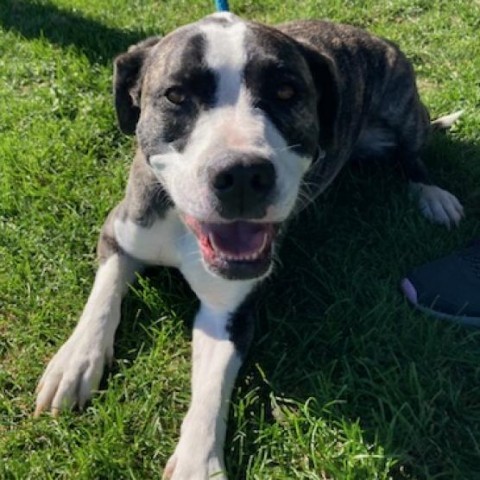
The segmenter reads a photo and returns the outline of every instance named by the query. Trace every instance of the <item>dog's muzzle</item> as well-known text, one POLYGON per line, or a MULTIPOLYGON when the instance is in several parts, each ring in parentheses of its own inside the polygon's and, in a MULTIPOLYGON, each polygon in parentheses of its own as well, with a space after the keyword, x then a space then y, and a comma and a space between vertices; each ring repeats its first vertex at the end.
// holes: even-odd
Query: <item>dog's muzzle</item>
POLYGON ((279 225, 274 223, 245 221, 237 221, 226 223, 212 223, 200 221, 189 215, 183 215, 184 222, 196 236, 204 262, 207 268, 215 274, 227 279, 240 280, 258 278, 266 274, 269 270, 272 262, 273 244, 279 225))
POLYGON ((269 271, 271 265, 273 244, 278 228, 277 224, 267 220, 268 207, 274 204, 276 185, 276 172, 272 162, 262 156, 233 152, 229 152, 221 157, 212 159, 206 169, 206 180, 211 204, 219 220, 214 222, 201 220, 186 213, 182 215, 184 222, 195 235, 206 267, 215 274, 228 279, 251 279, 261 277, 269 271))

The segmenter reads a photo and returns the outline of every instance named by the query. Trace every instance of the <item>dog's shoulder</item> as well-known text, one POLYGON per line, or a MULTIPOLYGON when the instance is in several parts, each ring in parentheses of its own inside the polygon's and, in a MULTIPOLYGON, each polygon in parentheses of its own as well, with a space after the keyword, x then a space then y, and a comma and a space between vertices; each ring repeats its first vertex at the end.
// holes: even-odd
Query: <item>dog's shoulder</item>
POLYGON ((351 61, 353 56, 357 59, 385 58, 390 66, 404 57, 397 45, 391 41, 375 35, 363 29, 350 25, 322 20, 298 20, 276 25, 277 29, 301 43, 306 44, 327 55, 339 63, 351 61))

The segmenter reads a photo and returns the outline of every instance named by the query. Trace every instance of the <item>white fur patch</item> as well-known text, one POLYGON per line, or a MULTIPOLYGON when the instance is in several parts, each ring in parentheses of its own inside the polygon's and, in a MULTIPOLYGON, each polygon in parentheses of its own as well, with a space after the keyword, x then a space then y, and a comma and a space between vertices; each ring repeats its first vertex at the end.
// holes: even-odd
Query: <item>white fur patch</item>
POLYGON ((218 86, 216 94, 216 107, 235 104, 239 98, 242 81, 242 77, 246 61, 245 39, 246 25, 243 21, 232 22, 228 25, 209 23, 204 25, 200 28, 207 41, 205 59, 206 65, 216 73, 218 80, 218 86))
POLYGON ((450 129, 453 125, 461 116, 464 112, 465 111, 461 110, 451 114, 443 116, 431 122, 431 125, 435 128, 442 130, 446 130, 450 129))
POLYGON ((223 11, 221 12, 216 12, 210 15, 209 17, 214 18, 216 18, 228 21, 233 23, 240 20, 240 17, 239 17, 234 14, 230 12, 223 11))
POLYGON ((181 436, 177 446, 165 469, 164 477, 173 480, 196 479, 226 479, 223 454, 229 403, 236 376, 241 365, 241 360, 233 344, 228 338, 227 326, 230 315, 229 311, 218 312, 202 304, 195 320, 193 335, 193 353, 192 398, 190 407, 182 425, 181 436))
POLYGON ((260 279, 246 280, 229 280, 217 276, 212 273, 204 266, 199 249, 197 241, 192 234, 184 240, 181 249, 182 261, 179 268, 182 274, 190 286, 202 303, 217 312, 233 312, 260 279))
POLYGON ((123 250, 133 257, 147 264, 171 266, 178 266, 180 263, 180 257, 179 246, 183 238, 187 233, 186 228, 180 220, 176 211, 173 209, 168 211, 165 218, 157 219, 150 227, 144 227, 134 222, 127 218, 125 221, 117 218, 114 223, 115 238, 123 250))
POLYGON ((301 185, 303 176, 307 171, 311 163, 311 158, 305 157, 298 154, 288 146, 284 138, 268 118, 265 118, 265 123, 266 141, 272 151, 270 155, 277 174, 277 191, 279 192, 277 202, 269 207, 266 220, 273 221, 284 220, 290 213, 298 200, 301 185))
POLYGON ((464 216, 464 212, 463 207, 457 198, 447 191, 437 186, 411 182, 410 187, 414 195, 418 196, 418 204, 421 212, 426 218, 435 223, 443 224, 449 228, 458 225, 461 220, 464 216))

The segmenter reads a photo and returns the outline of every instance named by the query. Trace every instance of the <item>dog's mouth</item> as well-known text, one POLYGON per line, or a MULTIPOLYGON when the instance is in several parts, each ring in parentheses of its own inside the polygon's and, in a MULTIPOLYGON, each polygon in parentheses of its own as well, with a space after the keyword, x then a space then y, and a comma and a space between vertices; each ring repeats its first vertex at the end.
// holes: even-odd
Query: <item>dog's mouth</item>
POLYGON ((269 270, 272 256, 273 244, 278 228, 277 224, 243 221, 238 221, 227 223, 210 223, 201 221, 185 214, 184 219, 185 223, 196 236, 204 262, 213 273, 228 279, 252 279, 262 276, 269 270))

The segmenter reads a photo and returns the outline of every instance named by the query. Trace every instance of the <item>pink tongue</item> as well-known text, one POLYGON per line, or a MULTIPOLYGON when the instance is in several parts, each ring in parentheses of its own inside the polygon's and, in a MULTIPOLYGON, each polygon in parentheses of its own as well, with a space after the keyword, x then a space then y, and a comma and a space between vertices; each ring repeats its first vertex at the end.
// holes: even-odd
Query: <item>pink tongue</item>
POLYGON ((217 224, 209 226, 209 233, 213 241, 213 246, 216 250, 220 250, 223 254, 235 256, 243 256, 256 254, 263 245, 265 237, 269 231, 269 225, 244 222, 235 222, 228 224, 217 224))

